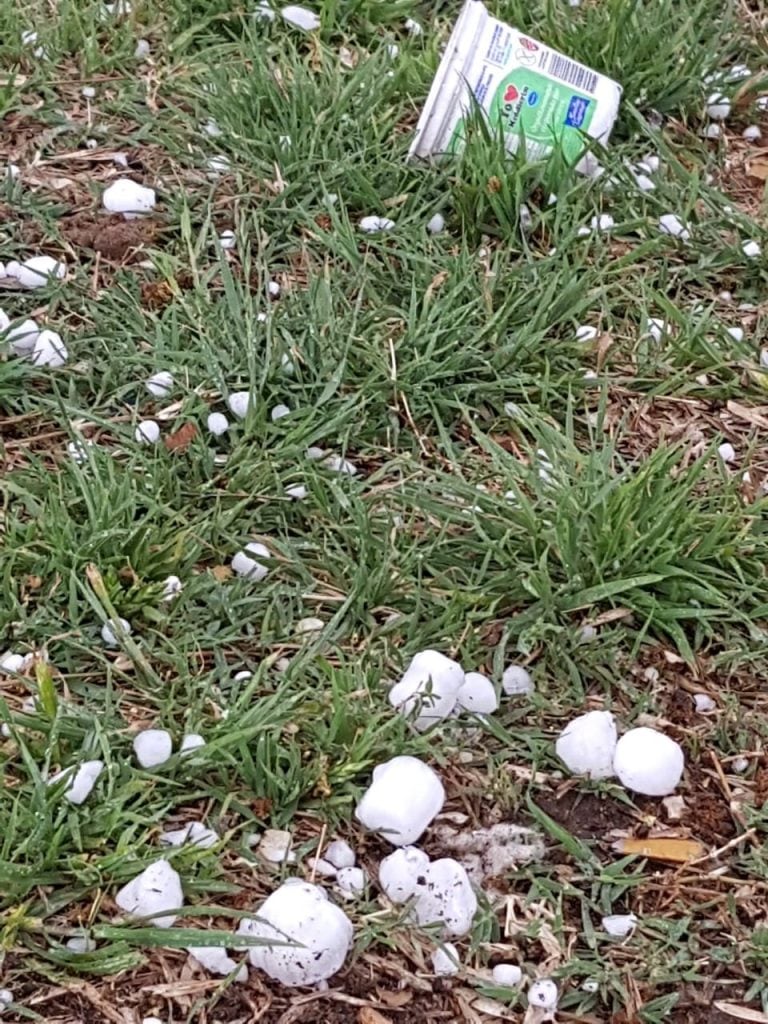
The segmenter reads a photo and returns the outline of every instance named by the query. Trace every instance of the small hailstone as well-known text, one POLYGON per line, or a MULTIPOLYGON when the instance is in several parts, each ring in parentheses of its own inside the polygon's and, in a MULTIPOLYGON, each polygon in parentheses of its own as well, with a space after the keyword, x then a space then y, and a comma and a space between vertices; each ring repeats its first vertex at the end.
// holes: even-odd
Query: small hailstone
POLYGON ((176 910, 183 905, 183 893, 179 875, 165 859, 160 859, 147 867, 143 872, 120 889, 114 899, 119 908, 134 917, 149 917, 148 923, 158 928, 171 928, 175 922, 177 915, 164 913, 165 911, 176 910))
POLYGON ((470 672, 465 675, 464 681, 460 686, 457 692, 456 699, 457 705, 464 710, 477 714, 490 714, 498 709, 498 700, 495 689, 492 683, 485 675, 475 672, 470 672))
POLYGON ((495 984, 503 987, 512 988, 519 986, 522 980, 522 971, 519 965, 504 963, 495 966, 492 970, 492 977, 495 984))
POLYGON ((5 1008, 12 1004, 14 999, 12 991, 6 988, 0 989, 0 1013, 2 1013, 5 1008))
POLYGON ((731 328, 726 328, 726 332, 734 341, 738 342, 742 342, 744 339, 744 330, 740 327, 729 327, 731 328))
POLYGON ((596 327, 588 325, 581 325, 576 330, 575 335, 576 341, 585 343, 593 341, 598 335, 598 330, 596 327))
POLYGON ((372 215, 363 217, 359 222, 359 229, 365 233, 372 233, 385 232, 393 230, 395 226, 395 222, 389 218, 372 215))
POLYGON ((199 734, 192 733, 184 736, 180 746, 180 755, 189 755, 194 751, 203 747, 206 745, 203 737, 199 734))
POLYGON ((205 849, 210 848, 218 843, 220 838, 216 832, 199 822, 191 822, 181 828, 163 832, 160 837, 160 843, 165 846, 180 847, 188 844, 205 849))
POLYGON ((156 194, 153 189, 143 186, 127 178, 120 178, 107 188, 104 192, 102 198, 104 208, 111 213, 119 213, 127 220, 134 219, 153 210, 156 202, 156 194))
POLYGON ((736 458, 736 451, 733 445, 728 442, 724 442, 718 447, 717 452, 721 461, 727 464, 733 462, 736 458))
POLYGON ((281 404, 277 404, 271 411, 270 415, 273 422, 277 422, 279 420, 290 415, 291 411, 287 405, 281 404))
POLYGON ((714 122, 707 125, 703 133, 705 138, 712 140, 720 138, 722 135, 722 129, 719 123, 714 122))
POLYGON ((532 693, 535 688, 533 680, 529 672, 523 667, 519 665, 510 665, 505 670, 502 677, 502 689, 505 694, 509 696, 527 695, 532 693))
POLYGON ((324 449, 316 446, 311 446, 305 450, 305 457, 311 461, 319 461, 323 459, 326 454, 324 449))
POLYGON ((749 768, 749 760, 745 757, 739 756, 733 759, 731 766, 733 770, 738 773, 743 773, 749 768))
POLYGON ((247 968, 245 964, 239 965, 229 956, 223 947, 207 946, 202 947, 190 946, 187 951, 204 969, 213 974, 226 976, 230 974, 238 968, 233 980, 242 983, 248 980, 247 968))
POLYGON ((684 754, 679 744, 666 735, 648 727, 638 727, 630 730, 619 739, 615 751, 613 767, 622 785, 638 793, 648 796, 666 796, 672 794, 682 778, 684 767, 684 754))
MULTIPOLYGON (((588 237, 591 233, 591 229, 586 226, 580 226, 577 231, 577 237, 588 237)), ((556 250, 551 250, 551 254, 555 254, 556 250)))
POLYGON ((135 429, 134 436, 136 441, 141 444, 148 445, 156 444, 160 437, 160 426, 155 420, 141 420, 135 429))
POLYGON ((31 355, 31 360, 34 365, 58 368, 66 364, 69 355, 67 347, 58 333, 47 329, 40 332, 35 340, 31 355))
POLYGON ((63 260, 48 256, 39 256, 29 258, 20 263, 16 261, 10 261, 6 266, 6 277, 17 280, 22 289, 32 290, 46 285, 53 280, 63 280, 66 276, 66 265, 63 260))
POLYGON ((234 249, 237 241, 235 232, 232 230, 224 230, 219 237, 219 243, 222 249, 226 251, 234 249))
POLYGON ((440 212, 434 214, 427 224, 427 230, 430 234, 435 235, 442 233, 445 227, 445 217, 440 212))
POLYGON ((165 602, 171 602, 183 591, 183 584, 179 577, 175 575, 169 575, 164 582, 162 600, 165 602))
POLYGON ((271 22, 275 20, 276 15, 269 2, 269 0, 260 0, 252 16, 262 20, 271 22))
POLYGON ((578 717, 571 721, 561 732, 555 747, 558 756, 573 774, 586 776, 595 779, 610 778, 613 774, 613 762, 617 741, 617 732, 614 716, 608 711, 592 711, 578 717))
POLYGON ((75 935, 68 939, 65 943, 66 948, 71 952, 81 955, 93 952, 96 948, 96 943, 93 939, 86 935, 75 935))
POLYGON ((695 380, 696 382, 703 387, 707 387, 709 384, 709 379, 706 374, 696 375, 695 380))
POLYGON ((409 900, 415 891, 418 879, 429 865, 430 861, 426 853, 414 846, 401 846, 382 860, 379 867, 379 883, 385 895, 394 903, 400 904, 409 900))
POLYGON ((668 326, 665 320, 658 318, 648 318, 646 321, 646 327, 645 331, 646 335, 651 337, 655 342, 659 343, 668 331, 668 326))
POLYGON ((134 51, 134 57, 140 60, 144 60, 150 55, 151 49, 148 40, 141 38, 137 41, 134 51))
POLYGON ((731 111, 731 103, 729 99, 721 94, 713 93, 707 98, 707 113, 708 117, 715 121, 723 121, 728 117, 731 111))
POLYGON ((438 976, 451 976, 456 974, 460 969, 460 960, 458 951, 454 945, 450 943, 445 943, 433 952, 431 959, 432 961, 433 973, 438 976))
POLYGON ((231 393, 227 400, 227 404, 231 412, 239 419, 244 419, 247 415, 251 401, 251 392, 243 391, 231 393))
POLYGON ((742 243, 742 251, 747 258, 758 258, 761 254, 761 246, 756 240, 749 240, 742 243))
POLYGON ((85 144, 87 149, 91 149, 92 150, 98 148, 98 140, 92 138, 87 139, 85 144))
POLYGON ((762 132, 759 126, 755 125, 749 125, 742 133, 743 138, 748 141, 758 141, 762 136, 762 132))
POLYGON ((615 225, 615 221, 612 215, 608 214, 601 214, 591 218, 590 227, 593 231, 606 232, 610 231, 615 225))
POLYGON ((359 470, 355 464, 343 457, 333 454, 328 456, 323 460, 323 464, 329 469, 340 474, 345 475, 354 476, 358 474, 359 470))
POLYGON ((732 293, 727 290, 722 290, 718 295, 718 299, 723 302, 728 303, 732 301, 733 297, 732 293))
POLYGON ((295 500, 305 500, 308 494, 308 489, 303 485, 290 485, 285 490, 285 494, 289 497, 295 500))
POLYGON ((586 992, 592 994, 599 992, 599 982, 595 979, 587 979, 581 984, 581 989, 586 992))
POLYGON ((466 870, 462 864, 451 858, 443 858, 430 863, 422 876, 418 877, 413 899, 412 912, 417 923, 424 926, 440 922, 444 934, 452 936, 463 936, 470 931, 478 905, 477 897, 466 870))
POLYGON ((231 566, 235 574, 256 582, 260 581, 268 575, 270 569, 251 555, 257 555, 261 557, 270 557, 270 551, 264 544, 257 542, 251 542, 245 546, 244 550, 238 551, 231 560, 231 566))
POLYGON ((386 49, 387 54, 392 60, 398 57, 400 52, 400 48, 397 44, 391 43, 392 44, 387 44, 386 49))
POLYGON ((222 136, 222 130, 214 118, 209 118, 202 124, 202 129, 205 134, 212 138, 216 138, 222 136))
POLYGON ((296 623, 295 631, 297 635, 305 635, 316 634, 322 631, 325 627, 325 622, 321 619, 317 617, 307 617, 300 620, 296 623))
POLYGON ((228 157, 222 154, 218 154, 207 159, 206 164, 208 171, 209 177, 217 177, 230 171, 231 167, 231 163, 228 157))
POLYGON ((253 677, 253 673, 248 670, 240 670, 234 674, 233 679, 236 682, 247 681, 253 677))
POLYGON ((533 982, 528 991, 528 1000, 529 1006, 534 1006, 553 1013, 557 1009, 558 1001, 558 991, 556 983, 552 979, 544 978, 533 982))
POLYGON ((768 95, 764 95, 757 98, 756 103, 756 108, 762 112, 768 111, 768 95))
POLYGON ((229 428, 229 422, 224 414, 217 412, 213 412, 208 415, 207 420, 207 430, 215 436, 220 436, 227 432, 229 428))
POLYGON ((38 33, 33 30, 23 30, 21 33, 21 40, 22 44, 27 46, 36 44, 38 37, 38 33))
POLYGON ((76 770, 66 769, 57 773, 48 779, 48 785, 54 784, 68 777, 68 784, 62 795, 71 803, 79 806, 87 799, 104 768, 104 763, 100 760, 88 760, 77 766, 76 770))
POLYGON ((765 349, 761 349, 759 356, 759 362, 760 366, 764 368, 768 368, 768 348, 763 348, 765 349))
POLYGON ((101 636, 105 645, 109 647, 118 647, 122 638, 118 636, 118 630, 129 636, 132 632, 132 626, 125 618, 119 618, 116 620, 110 619, 101 627, 101 636))
POLYGON ((405 19, 404 26, 407 32, 412 36, 417 37, 422 35, 423 29, 420 23, 410 17, 405 19))
MULTIPOLYGON (((294 374, 296 370, 296 365, 288 352, 284 352, 281 356, 281 369, 284 375, 290 376, 294 374)), ((263 314, 265 319, 267 314, 263 314)))
POLYGON ((166 397, 170 392, 174 385, 174 379, 172 374, 168 371, 158 371, 149 378, 145 384, 146 390, 155 397, 162 398, 166 397))
POLYGON ((336 875, 336 883, 339 890, 343 897, 349 899, 357 898, 364 893, 366 885, 366 877, 363 869, 355 866, 347 866, 339 869, 336 875))
POLYGON ((12 674, 18 674, 24 671, 31 663, 32 658, 29 655, 25 656, 9 651, 0 657, 0 672, 12 674))
POLYGON ((314 31, 320 28, 321 23, 320 19, 316 13, 304 7, 297 5, 290 5, 281 9, 280 13, 284 20, 293 26, 308 32, 314 31))
POLYGON ((404 716, 410 719, 418 730, 424 730, 450 715, 456 705, 458 690, 465 681, 465 674, 457 662, 436 651, 426 650, 414 656, 402 677, 389 691, 389 703, 404 716))
POLYGON ((96 94, 96 89, 91 86, 86 86, 82 88, 81 93, 82 96, 87 99, 93 99, 96 94))
MULTIPOLYGON (((597 638, 598 634, 596 627, 590 624, 586 624, 579 629, 577 635, 577 642, 581 644, 585 644, 593 642, 597 638)), ((596 426, 597 420, 591 425, 596 426)))
POLYGON ((87 461, 89 456, 89 448, 93 447, 93 442, 89 440, 84 441, 78 440, 68 442, 67 447, 67 452, 70 457, 76 464, 81 465, 87 461))
POLYGON ((604 931, 609 935, 613 937, 622 938, 630 934, 635 928, 638 922, 637 917, 633 914, 626 915, 608 915, 603 917, 601 921, 604 931))
POLYGON ((678 216, 673 213, 669 213, 662 215, 659 219, 659 228, 662 233, 681 239, 685 241, 690 239, 690 232, 678 216))
POLYGON ((292 140, 290 135, 280 135, 278 139, 279 144, 281 149, 286 150, 291 148, 292 144, 292 140))
POLYGON ((255 909, 255 918, 243 920, 238 929, 239 934, 273 941, 247 947, 251 963, 273 979, 288 987, 311 986, 327 980, 341 968, 351 947, 354 927, 342 910, 330 901, 321 887, 293 878, 283 883, 263 904, 255 909))
POLYGON ((275 281, 271 280, 268 284, 267 288, 269 296, 274 299, 279 297, 281 293, 281 287, 279 283, 275 281))
POLYGON ((641 173, 636 173, 634 176, 635 183, 640 190, 644 192, 655 191, 656 185, 652 179, 648 175, 641 173))
POLYGON ((332 864, 323 858, 316 856, 310 859, 309 864, 310 870, 315 874, 329 878, 335 878, 338 869, 332 864))
POLYGON ((715 701, 710 695, 702 693, 693 694, 693 699, 696 712, 703 713, 716 710, 717 705, 715 701))
POLYGON ((372 781, 356 806, 355 817, 367 829, 378 833, 393 846, 405 846, 413 843, 420 837, 442 808, 445 798, 445 791, 439 776, 432 768, 415 757, 402 754, 374 767, 372 781))
POLYGON ((329 844, 325 851, 324 859, 338 869, 354 866, 356 859, 354 851, 348 842, 338 839, 329 844))
POLYGON ((751 71, 747 64, 742 63, 738 63, 733 65, 728 75, 729 79, 733 81, 738 81, 751 76, 751 71))
POLYGON ((150 768, 160 765, 168 761, 172 753, 172 740, 170 735, 166 730, 154 729, 146 729, 137 733, 133 741, 134 752, 141 767, 150 768))

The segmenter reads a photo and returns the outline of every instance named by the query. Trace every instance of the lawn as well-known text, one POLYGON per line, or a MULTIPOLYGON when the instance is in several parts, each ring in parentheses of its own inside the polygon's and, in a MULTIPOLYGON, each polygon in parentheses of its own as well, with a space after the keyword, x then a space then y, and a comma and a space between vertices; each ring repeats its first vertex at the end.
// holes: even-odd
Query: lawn
POLYGON ((0 652, 19 654, 0 671, 0 989, 10 990, 3 1020, 375 1024, 541 1020, 526 1002, 526 986, 545 975, 558 982, 561 1020, 695 1024, 768 1020, 768 310, 768 149, 741 133, 756 124, 768 138, 768 20, 759 4, 713 0, 497 0, 492 13, 622 82, 625 96, 601 177, 580 178, 562 164, 507 159, 497 137, 477 123, 461 157, 431 166, 405 161, 414 128, 460 4, 457 0, 318 0, 319 31, 256 15, 257 0, 139 0, 106 8, 99 0, 34 1, 0 8, 0 261, 47 254, 65 262, 68 275, 29 292, 0 279, 0 305, 13 323, 30 317, 61 335, 69 354, 65 366, 36 365, 0 341, 0 652), (467 832, 507 822, 525 829, 533 852, 482 886, 471 932, 457 942, 461 972, 437 978, 431 958, 441 939, 383 896, 376 879, 389 843, 362 829, 353 812, 377 765, 400 753, 427 760, 446 786, 445 813, 419 842, 432 857, 446 854, 445 825, 467 832), (205 972, 186 947, 235 946, 230 933, 291 875, 322 882, 354 923, 354 947, 328 989, 289 989, 252 968, 247 982, 205 972), (635 795, 616 781, 572 777, 554 752, 559 730, 586 710, 612 710, 621 729, 650 724, 682 744, 687 764, 677 803, 635 795), (387 688, 422 649, 436 649, 500 684, 505 666, 525 665, 536 691, 502 698, 494 715, 453 717, 422 733, 389 705, 387 688), (120 888, 164 855, 182 879, 184 906, 171 930, 126 917, 114 900, 120 888), (362 896, 345 902, 311 865, 333 839, 347 839, 370 880, 362 896), (103 189, 125 176, 157 191, 155 211, 130 222, 102 210, 103 189), (73 805, 54 773, 98 758, 105 766, 86 802, 73 805), (131 744, 147 728, 168 730, 175 752, 158 766, 141 767, 131 744), (296 863, 269 863, 257 843, 266 829, 289 830, 296 863), (161 846, 160 835, 197 821, 216 832, 214 845, 161 846), (237 575, 231 561, 249 543, 265 544, 265 574, 237 575), (732 109, 714 139, 706 111, 711 94, 724 93, 732 109), (602 916, 634 913, 637 927, 623 938, 606 936, 602 916), (512 961, 523 969, 521 986, 498 986, 489 968, 512 961), (668 838, 696 843, 693 860, 658 854, 668 838), (358 224, 366 215, 391 218, 392 230, 365 235, 358 224), (666 213, 687 225, 687 240, 659 229, 666 213), (246 416, 231 413, 230 399, 246 392, 246 416), (212 412, 228 417, 226 433, 208 429, 212 412), (611 229, 579 231, 609 213, 611 229), (190 733, 205 745, 180 751, 190 733), (168 387, 146 387, 163 370, 168 387))

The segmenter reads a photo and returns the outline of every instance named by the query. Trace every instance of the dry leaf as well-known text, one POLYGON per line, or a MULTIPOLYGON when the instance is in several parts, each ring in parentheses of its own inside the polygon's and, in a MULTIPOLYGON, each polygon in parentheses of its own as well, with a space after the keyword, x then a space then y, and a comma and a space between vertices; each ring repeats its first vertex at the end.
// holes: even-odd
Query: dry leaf
POLYGON ((747 171, 750 176, 764 182, 768 180, 768 158, 760 158, 747 161, 747 171))
POLYGON ((360 1008, 358 1016, 358 1024, 392 1024, 391 1018, 385 1016, 372 1007, 365 1006, 360 1008))
POLYGON ((742 1020, 752 1022, 755 1024, 768 1024, 768 1015, 759 1010, 725 1001, 714 1001, 714 1008, 727 1015, 742 1020))
POLYGON ((639 839, 628 838, 620 840, 615 846, 616 851, 623 854, 633 854, 668 863, 685 863, 705 856, 707 851, 703 844, 698 841, 686 839, 654 838, 639 839))
POLYGON ((411 1002, 413 998, 413 994, 410 990, 405 989, 394 991, 383 989, 377 987, 377 995, 380 1001, 390 1008, 400 1008, 411 1002))
POLYGON ((233 573, 232 569, 228 566, 222 565, 218 565, 211 568, 211 573, 219 583, 223 583, 227 581, 232 577, 233 573))
POLYGON ((762 413, 760 408, 750 408, 742 405, 734 401, 727 401, 727 410, 734 416, 764 430, 768 430, 768 419, 762 413))
POLYGON ((595 346, 597 371, 600 371, 604 366, 608 353, 614 342, 613 336, 608 332, 603 332, 600 335, 595 346))
POLYGON ((195 423, 190 421, 185 424, 176 431, 165 438, 164 444, 168 451, 175 452, 183 452, 187 449, 197 434, 197 427, 195 423))

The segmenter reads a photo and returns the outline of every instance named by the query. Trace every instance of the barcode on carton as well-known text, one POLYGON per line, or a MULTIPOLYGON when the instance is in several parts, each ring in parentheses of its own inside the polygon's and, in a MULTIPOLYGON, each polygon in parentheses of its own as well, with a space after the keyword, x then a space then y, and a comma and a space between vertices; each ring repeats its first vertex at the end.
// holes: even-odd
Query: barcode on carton
POLYGON ((598 83, 598 74, 560 55, 552 53, 548 69, 549 74, 581 91, 585 91, 594 94, 598 83))

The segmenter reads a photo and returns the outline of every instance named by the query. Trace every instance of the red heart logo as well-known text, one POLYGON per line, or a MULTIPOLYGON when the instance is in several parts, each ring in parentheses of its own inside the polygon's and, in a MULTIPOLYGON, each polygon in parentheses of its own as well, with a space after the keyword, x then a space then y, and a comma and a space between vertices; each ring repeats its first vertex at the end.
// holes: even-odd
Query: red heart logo
POLYGON ((508 103, 516 100, 519 96, 519 92, 517 88, 513 85, 509 85, 506 90, 504 96, 504 101, 508 103))

